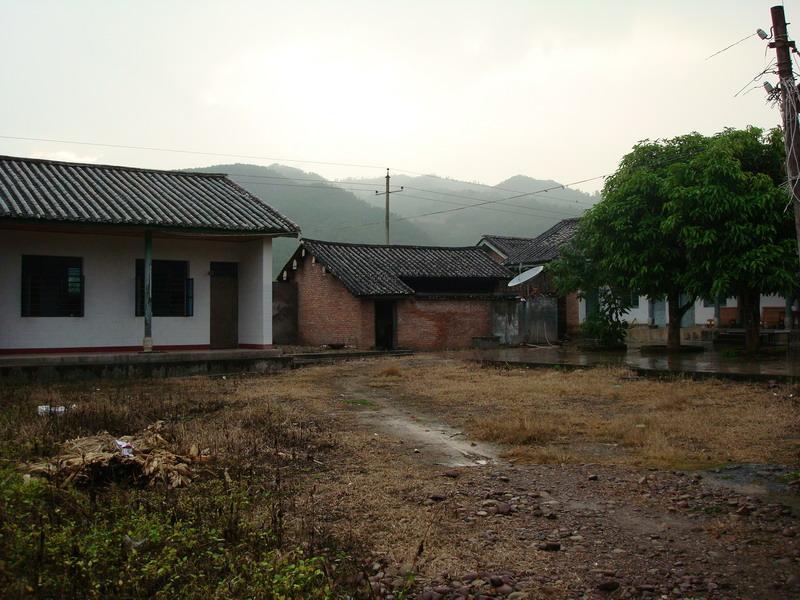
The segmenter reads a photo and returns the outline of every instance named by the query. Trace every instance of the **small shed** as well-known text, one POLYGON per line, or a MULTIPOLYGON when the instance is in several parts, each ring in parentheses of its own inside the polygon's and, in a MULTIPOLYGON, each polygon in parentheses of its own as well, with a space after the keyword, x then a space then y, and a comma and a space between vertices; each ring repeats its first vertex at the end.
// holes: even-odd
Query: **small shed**
POLYGON ((305 345, 341 344, 361 348, 436 350, 466 348, 476 339, 492 335, 491 308, 493 303, 508 299, 506 284, 512 273, 491 259, 478 247, 454 247, 356 244, 304 239, 280 274, 280 278, 297 286, 297 320, 298 342, 305 345))

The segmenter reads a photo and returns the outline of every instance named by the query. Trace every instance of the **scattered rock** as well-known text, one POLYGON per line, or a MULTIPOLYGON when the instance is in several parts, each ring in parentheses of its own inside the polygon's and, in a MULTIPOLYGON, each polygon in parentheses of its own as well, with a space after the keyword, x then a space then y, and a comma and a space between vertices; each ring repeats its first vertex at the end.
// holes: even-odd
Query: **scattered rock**
POLYGON ((597 589, 601 591, 607 592, 611 592, 615 591, 620 588, 620 584, 618 581, 611 579, 605 579, 600 581, 597 585, 597 589))
POLYGON ((557 542, 546 542, 538 544, 537 549, 550 552, 555 551, 559 551, 561 548, 561 544, 557 542))

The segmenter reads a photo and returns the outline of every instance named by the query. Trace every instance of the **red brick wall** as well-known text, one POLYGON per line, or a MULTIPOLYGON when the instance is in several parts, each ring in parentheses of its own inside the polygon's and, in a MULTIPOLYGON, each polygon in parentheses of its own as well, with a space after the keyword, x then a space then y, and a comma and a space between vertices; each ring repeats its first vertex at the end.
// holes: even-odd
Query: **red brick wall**
POLYGON ((307 254, 294 273, 294 279, 297 284, 298 306, 298 344, 306 345, 344 344, 361 348, 369 348, 374 346, 374 305, 371 301, 360 299, 350 294, 341 282, 329 273, 323 273, 322 265, 312 263, 311 256, 307 254))
POLYGON ((491 248, 487 246, 480 246, 481 249, 486 252, 489 257, 496 263, 501 264, 505 261, 505 257, 497 252, 491 248))
POLYGON ((427 350, 470 348, 473 337, 491 335, 491 318, 490 314, 491 302, 486 300, 423 300, 415 298, 397 301, 397 321, 396 338, 398 347, 404 349, 427 350))

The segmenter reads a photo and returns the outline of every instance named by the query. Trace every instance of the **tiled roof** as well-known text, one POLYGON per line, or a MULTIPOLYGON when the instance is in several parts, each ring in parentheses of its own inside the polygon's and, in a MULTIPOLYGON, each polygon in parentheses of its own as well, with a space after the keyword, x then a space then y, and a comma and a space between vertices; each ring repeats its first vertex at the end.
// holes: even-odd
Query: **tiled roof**
POLYGON ((575 217, 561 221, 540 235, 517 248, 507 256, 504 264, 508 265, 523 264, 543 264, 559 258, 559 250, 565 243, 569 242, 576 233, 580 219, 575 217))
POLYGON ((0 218, 67 222, 136 225, 233 232, 267 233, 292 235, 300 231, 297 225, 228 179, 225 175, 152 170, 126 167, 62 162, 36 159, 0 156, 0 218))
POLYGON ((485 241, 502 253, 506 257, 508 256, 519 248, 530 242, 532 238, 494 235, 484 234, 481 239, 481 241, 485 241))
POLYGON ((300 248, 306 248, 317 261, 342 282, 349 291, 357 296, 384 296, 411 295, 415 292, 402 278, 437 278, 454 279, 463 278, 506 279, 513 276, 507 269, 491 260, 484 251, 476 246, 466 247, 451 247, 353 244, 303 239, 300 248))

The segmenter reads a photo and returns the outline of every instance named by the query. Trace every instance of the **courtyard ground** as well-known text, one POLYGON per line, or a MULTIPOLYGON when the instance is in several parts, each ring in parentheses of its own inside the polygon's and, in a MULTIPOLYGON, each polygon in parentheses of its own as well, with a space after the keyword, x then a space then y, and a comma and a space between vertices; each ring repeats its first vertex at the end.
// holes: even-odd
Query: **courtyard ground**
MULTIPOLYGON (((296 583, 307 590, 286 595, 309 598, 313 587, 321 594, 437 598, 506 596, 512 598, 646 597, 795 598, 800 592, 799 512, 800 412, 796 388, 782 385, 642 379, 623 369, 549 370, 498 370, 454 358, 426 356, 364 360, 303 369, 278 375, 22 387, 5 391, 0 422, 1 455, 8 465, 40 460, 56 453, 62 440, 107 430, 114 435, 138 432, 157 420, 165 420, 165 436, 175 453, 208 455, 208 463, 194 464, 192 484, 172 493, 187 499, 206 492, 215 480, 245 487, 250 499, 239 518, 242 530, 255 523, 281 534, 267 543, 277 583, 284 585, 304 559, 320 566, 320 578, 302 572, 296 583), (63 416, 38 417, 35 406, 42 404, 76 405, 63 416)), ((277 584, 228 567, 208 574, 229 579, 225 592, 245 596, 257 586, 277 584)), ((144 591, 158 589, 161 579, 139 579, 144 591)), ((17 577, 8 560, 0 565, 0 577, 17 577)), ((162 493, 150 487, 135 492, 136 499, 162 493)), ((191 598, 189 578, 173 582, 191 598)), ((133 494, 119 482, 112 482, 113 494, 133 494)), ((253 554, 254 543, 227 551, 253 554)), ((91 495, 112 494, 92 488, 91 495)))

